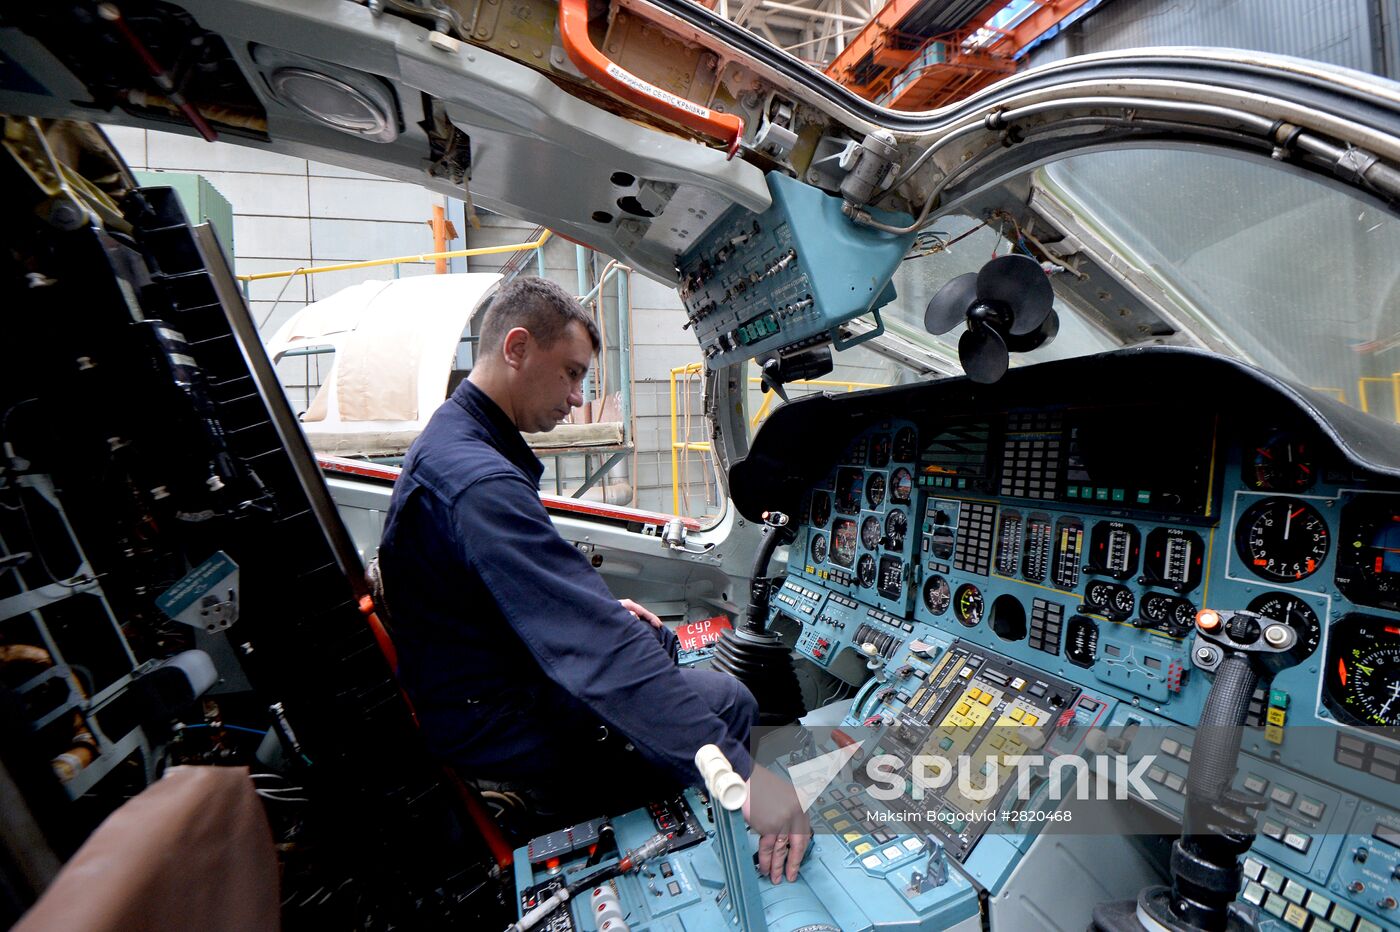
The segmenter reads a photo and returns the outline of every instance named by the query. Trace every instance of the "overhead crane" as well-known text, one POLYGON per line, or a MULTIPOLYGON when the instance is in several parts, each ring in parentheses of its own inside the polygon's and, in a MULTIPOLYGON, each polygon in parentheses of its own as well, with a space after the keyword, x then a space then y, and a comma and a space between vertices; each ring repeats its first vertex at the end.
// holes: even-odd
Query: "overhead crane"
POLYGON ((1104 0, 992 0, 889 0, 825 70, 827 75, 866 98, 894 109, 917 111, 937 108, 974 92, 1015 71, 1022 51, 1070 17, 1082 16, 1104 0))

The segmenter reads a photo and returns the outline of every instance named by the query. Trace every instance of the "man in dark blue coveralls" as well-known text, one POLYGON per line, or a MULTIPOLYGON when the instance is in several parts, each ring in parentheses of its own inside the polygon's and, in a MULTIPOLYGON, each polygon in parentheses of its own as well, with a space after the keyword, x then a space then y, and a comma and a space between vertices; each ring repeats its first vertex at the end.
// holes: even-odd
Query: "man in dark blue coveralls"
MULTIPOLYGON (((500 289, 484 315, 474 369, 438 410, 408 453, 388 511, 379 558, 400 660, 400 679, 415 704, 429 749, 468 776, 521 788, 536 804, 562 815, 622 811, 700 780, 692 758, 701 745, 717 744, 741 776, 771 789, 772 775, 752 762, 746 742, 758 710, 750 691, 728 674, 675 666, 676 636, 642 605, 614 598, 584 555, 557 534, 537 492, 543 467, 520 433, 548 431, 583 403, 581 385, 600 343, 597 328, 579 304, 558 286, 537 278, 519 278, 500 289)), ((811 828, 794 801, 745 815, 760 833, 760 868, 774 880, 795 878, 811 828)))

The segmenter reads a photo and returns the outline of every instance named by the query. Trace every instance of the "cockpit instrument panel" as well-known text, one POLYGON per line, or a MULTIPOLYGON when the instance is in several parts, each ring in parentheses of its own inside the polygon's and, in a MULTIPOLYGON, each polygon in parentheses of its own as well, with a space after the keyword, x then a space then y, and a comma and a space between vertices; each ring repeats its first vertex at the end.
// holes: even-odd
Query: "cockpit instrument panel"
MULTIPOLYGON (((1295 394, 1275 391, 1222 362, 1164 352, 1150 361, 1079 360, 1054 369, 1061 378, 1009 375, 997 391, 978 398, 945 384, 911 388, 866 402, 849 447, 815 456, 829 465, 811 483, 810 545, 792 567, 806 585, 850 601, 827 600, 832 625, 820 634, 824 661, 854 650, 848 669, 865 676, 866 642, 892 664, 915 646, 955 639, 987 658, 1004 659, 1094 694, 1110 696, 1157 720, 1195 726, 1212 680, 1193 660, 1194 625, 1200 609, 1243 611, 1290 626, 1296 639, 1284 669, 1262 684, 1250 717, 1265 735, 1250 752, 1376 800, 1400 784, 1400 461, 1371 465, 1357 459, 1295 394), (1184 398, 1161 401, 1158 385, 1173 381, 1176 364, 1226 368, 1184 398), (861 630, 842 637, 841 622, 861 630)), ((915 685, 874 691, 859 719, 899 721, 915 685)), ((798 401, 769 419, 796 418, 804 404, 798 401)), ((841 411, 838 398, 818 419, 829 424, 841 411)))
POLYGON ((805 547, 792 550, 792 569, 871 606, 907 614, 916 591, 911 565, 915 536, 911 528, 915 442, 914 427, 903 423, 885 422, 856 436, 837 457, 838 465, 809 494, 805 547))

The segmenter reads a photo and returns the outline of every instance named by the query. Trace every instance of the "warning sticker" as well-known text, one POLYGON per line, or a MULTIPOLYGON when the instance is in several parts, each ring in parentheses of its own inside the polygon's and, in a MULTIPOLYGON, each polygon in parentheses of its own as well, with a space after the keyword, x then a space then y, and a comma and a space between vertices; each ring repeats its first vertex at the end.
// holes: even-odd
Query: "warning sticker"
POLYGON ((627 71, 614 63, 608 63, 607 74, 638 92, 705 119, 709 119, 712 115, 709 109, 677 96, 648 83, 627 71))

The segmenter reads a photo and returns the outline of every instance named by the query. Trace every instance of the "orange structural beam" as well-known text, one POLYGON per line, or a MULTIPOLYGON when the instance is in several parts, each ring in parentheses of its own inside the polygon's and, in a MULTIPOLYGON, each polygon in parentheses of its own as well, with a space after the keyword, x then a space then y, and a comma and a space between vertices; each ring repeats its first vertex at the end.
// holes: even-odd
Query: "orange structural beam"
POLYGON ((1035 12, 1007 30, 1007 36, 1014 50, 1013 55, 1022 49, 1092 0, 1045 0, 1035 12))
POLYGON ((728 157, 732 159, 739 147, 744 129, 744 120, 733 114, 717 112, 671 93, 644 80, 611 61, 594 45, 588 32, 588 0, 559 0, 559 30, 564 50, 572 62, 585 76, 621 97, 653 113, 676 122, 702 134, 721 140, 726 144, 728 157))
POLYGON ((889 36, 898 33, 899 24, 929 0, 889 0, 849 42, 846 47, 824 70, 827 75, 841 82, 844 74, 850 71, 866 57, 885 45, 889 36))

